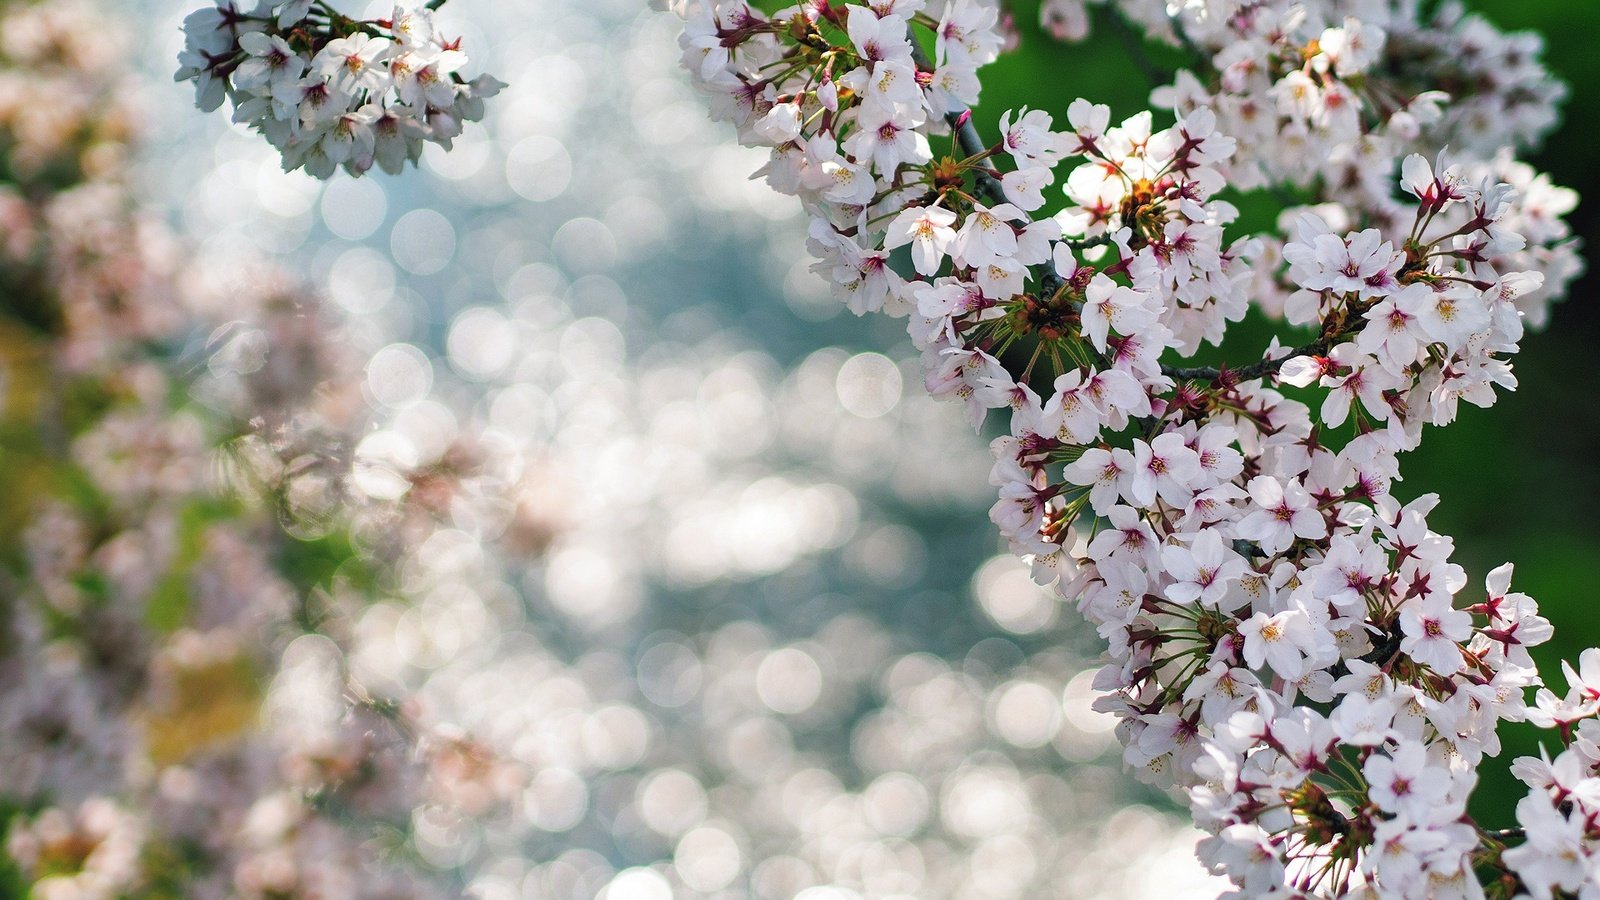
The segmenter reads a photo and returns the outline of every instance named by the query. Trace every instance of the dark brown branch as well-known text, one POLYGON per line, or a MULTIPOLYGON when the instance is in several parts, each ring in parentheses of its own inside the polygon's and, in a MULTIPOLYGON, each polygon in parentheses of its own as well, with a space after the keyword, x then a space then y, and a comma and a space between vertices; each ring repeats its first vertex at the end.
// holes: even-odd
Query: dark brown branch
MULTIPOLYGON (((989 147, 982 139, 972 121, 972 111, 958 100, 949 98, 950 108, 943 117, 952 131, 956 148, 969 159, 982 156, 987 153, 989 147)), ((995 205, 1009 202, 999 178, 994 169, 985 163, 977 163, 973 168, 978 192, 995 205)), ((1065 285, 1050 262, 1038 267, 1040 288, 1045 295, 1053 296, 1065 285)), ((936 68, 916 40, 915 35, 908 25, 907 36, 911 44, 913 61, 918 71, 933 72, 936 68)))
POLYGON ((1370 301, 1365 304, 1358 304, 1349 310, 1348 327, 1338 328, 1331 333, 1325 333, 1309 344, 1293 349, 1280 358, 1263 359, 1251 365, 1238 369, 1207 367, 1181 368, 1162 364, 1162 373, 1179 381, 1207 381, 1215 383, 1225 380, 1232 384, 1238 384, 1277 374, 1288 361, 1302 356, 1325 357, 1339 343, 1359 333, 1368 322, 1361 316, 1371 305, 1370 301))
MULTIPOLYGON (((960 151, 969 158, 980 156, 986 153, 988 149, 972 122, 971 110, 957 100, 951 97, 951 107, 944 117, 954 135, 955 142, 960 151)), ((1000 182, 993 169, 985 164, 974 168, 978 191, 995 204, 1008 202, 1000 182)), ((918 71, 931 73, 935 72, 935 66, 917 42, 914 34, 908 26, 908 39, 911 44, 913 61, 918 71)))
POLYGON ((1325 355, 1328 349, 1326 339, 1320 339, 1312 344, 1293 349, 1289 354, 1277 359, 1263 359, 1251 365, 1237 369, 1230 369, 1225 365, 1221 367, 1178 367, 1162 364, 1162 373, 1179 381, 1220 381, 1225 374, 1235 384, 1255 380, 1276 374, 1286 362, 1297 357, 1325 355))

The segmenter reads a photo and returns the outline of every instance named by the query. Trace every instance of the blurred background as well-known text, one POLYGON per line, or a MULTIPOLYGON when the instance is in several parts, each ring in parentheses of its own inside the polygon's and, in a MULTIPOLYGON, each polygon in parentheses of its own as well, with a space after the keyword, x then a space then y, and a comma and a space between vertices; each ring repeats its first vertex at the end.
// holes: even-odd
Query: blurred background
POLYGON ((1002 550, 989 519, 987 436, 972 435, 956 410, 930 402, 899 322, 850 316, 808 270, 803 216, 751 175, 763 160, 713 123, 677 68, 676 20, 627 0, 592 3, 451 1, 441 15, 482 70, 511 83, 486 122, 406 176, 319 181, 280 171, 277 156, 256 137, 195 111, 168 71, 186 1, 152 7, 147 140, 141 165, 143 192, 207 258, 268 256, 327 292, 346 344, 360 357, 372 423, 355 450, 358 485, 379 498, 398 488, 384 475, 492 458, 493 479, 452 499, 446 525, 411 550, 418 568, 469 566, 359 615, 360 639, 345 653, 365 686, 418 697, 431 718, 487 739, 532 770, 509 820, 413 821, 413 840, 429 867, 485 896, 660 898, 668 896, 840 897, 1215 896, 1219 888, 1190 857, 1194 833, 1173 803, 1123 774, 1110 718, 1091 710, 1097 642, 1002 550))
MULTIPOLYGON (((15 814, 0 891, 19 895, 44 871, 77 878, 99 865, 109 896, 455 895, 544 898, 1215 897, 1221 890, 1190 857, 1195 835, 1179 806, 1124 773, 1109 718, 1091 710, 1097 639, 1004 553, 988 520, 987 436, 969 433, 958 410, 925 399, 916 358, 896 320, 851 317, 809 270, 800 211, 749 176, 763 161, 710 121, 677 67, 676 20, 627 0, 451 0, 441 16, 482 70, 511 84, 447 155, 430 146, 420 172, 321 182, 282 170, 265 142, 193 107, 189 86, 170 81, 190 0, 138 0, 116 65, 130 67, 139 144, 129 181, 137 198, 178 236, 167 255, 198 261, 212 325, 178 330, 163 358, 162 414, 220 418, 223 375, 255 372, 253 336, 230 305, 272 283, 303 281, 327 298, 305 343, 322 345, 328 382, 311 390, 322 423, 340 421, 349 494, 329 499, 296 475, 276 494, 290 538, 260 551, 287 596, 248 672, 266 686, 198 713, 153 717, 148 698, 117 707, 130 735, 104 739, 117 775, 39 776, 53 790, 4 804, 15 814), (228 785, 204 841, 172 820, 212 783, 228 785), (386 813, 368 822, 350 784, 383 787, 386 813), (167 888, 129 873, 166 845, 167 888), (379 775, 327 774, 347 757, 379 775), (119 819, 90 805, 120 791, 119 819), (378 866, 391 881, 338 880, 378 866)), ((1589 574, 1600 543, 1586 506, 1600 495, 1586 362, 1598 328, 1588 275, 1516 361, 1522 387, 1488 412, 1471 407, 1404 461, 1404 495, 1443 494, 1432 524, 1452 535, 1474 580, 1507 559, 1559 629, 1542 665, 1600 640, 1587 615, 1589 574)), ((241 515, 186 501, 175 515, 178 552, 159 578, 128 578, 101 551, 90 556, 149 633, 158 696, 172 698, 172 671, 193 675, 205 699, 236 657, 197 599, 207 558, 188 523, 241 515)), ((1059 111, 1080 95, 1128 114, 1146 105, 1150 84, 1112 30, 1071 48, 1046 40, 1027 1, 1016 4, 1021 50, 986 72, 981 126, 1024 104, 1059 111)), ((1556 0, 1475 2, 1499 26, 1543 31, 1551 68, 1575 86, 1564 126, 1532 161, 1560 183, 1597 197, 1593 35, 1600 8, 1556 0)), ((110 536, 99 492, 43 477, 10 479, 6 537, 36 535, 34 501, 57 489, 110 536)), ((4 449, 49 470, 54 444, 23 439, 14 420, 4 449)), ((53 658, 79 634, 46 624, 35 653, 53 658)), ((1519 792, 1504 782, 1481 793, 1485 809, 1509 808, 1519 792)), ((258 427, 247 412, 208 432, 211 442, 258 427)), ((1577 211, 1574 230, 1594 244, 1595 200, 1577 211)), ((96 425, 74 459, 120 439, 96 425)), ((72 676, 104 669, 80 646, 72 676)), ((1256 321, 1239 346, 1259 347, 1270 326, 1256 321)), ((229 639, 248 646, 263 632, 239 625, 229 639)), ((55 730, 25 751, 46 758, 55 730)))

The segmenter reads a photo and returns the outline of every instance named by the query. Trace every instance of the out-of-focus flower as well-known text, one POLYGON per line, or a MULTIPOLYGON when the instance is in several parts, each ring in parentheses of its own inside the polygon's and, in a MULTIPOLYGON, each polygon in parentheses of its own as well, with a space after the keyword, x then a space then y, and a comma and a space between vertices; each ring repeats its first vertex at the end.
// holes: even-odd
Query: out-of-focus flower
POLYGON ((427 141, 449 148, 465 123, 483 118, 483 100, 495 96, 505 85, 488 75, 469 80, 458 74, 468 61, 457 40, 445 40, 436 29, 431 8, 408 9, 397 6, 389 20, 355 20, 325 5, 294 2, 264 3, 246 12, 232 0, 218 0, 217 5, 196 11, 184 21, 186 45, 179 58, 178 81, 194 81, 198 106, 209 113, 231 98, 234 121, 248 124, 282 153, 285 170, 303 169, 324 180, 340 168, 357 177, 375 166, 394 174, 418 160, 427 141))

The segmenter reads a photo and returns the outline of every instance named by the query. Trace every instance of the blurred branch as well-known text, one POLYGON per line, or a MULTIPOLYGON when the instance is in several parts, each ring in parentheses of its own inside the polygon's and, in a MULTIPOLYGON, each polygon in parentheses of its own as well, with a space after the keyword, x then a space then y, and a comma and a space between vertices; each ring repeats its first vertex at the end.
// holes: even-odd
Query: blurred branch
MULTIPOLYGON (((1136 31, 1132 25, 1118 12, 1110 12, 1107 17, 1110 21, 1112 30, 1116 32, 1127 52, 1128 57, 1140 71, 1152 88, 1158 86, 1167 81, 1167 74, 1151 60, 1144 46, 1144 36, 1136 31)), ((1175 33, 1180 30, 1174 26, 1175 33)))

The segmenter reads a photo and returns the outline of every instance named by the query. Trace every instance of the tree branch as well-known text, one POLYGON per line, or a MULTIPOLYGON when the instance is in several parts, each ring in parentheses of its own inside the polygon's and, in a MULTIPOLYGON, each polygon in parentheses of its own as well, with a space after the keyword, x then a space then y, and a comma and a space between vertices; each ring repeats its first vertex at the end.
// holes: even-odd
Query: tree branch
MULTIPOLYGON (((1165 84, 1168 75, 1150 59, 1144 47, 1144 36, 1136 31, 1132 25, 1119 13, 1114 12, 1109 14, 1112 24, 1112 30, 1116 32, 1127 52, 1128 57, 1140 71, 1152 88, 1165 84)), ((1174 32, 1180 32, 1175 23, 1174 32)))
MULTIPOLYGON (((943 116, 953 132, 956 145, 968 158, 984 154, 988 148, 972 122, 972 111, 958 100, 950 98, 950 110, 943 116)), ((1008 202, 999 180, 989 166, 984 165, 975 169, 978 190, 995 204, 1008 202)), ((913 61, 918 70, 933 73, 936 68, 916 40, 913 32, 908 26, 908 38, 911 44, 913 61)))
MULTIPOLYGON (((1332 348, 1347 338, 1359 333, 1368 322, 1363 316, 1355 315, 1349 322, 1349 326, 1322 335, 1310 343, 1293 349, 1283 356, 1275 359, 1263 359, 1251 365, 1238 369, 1207 367, 1181 368, 1163 364, 1162 373, 1177 380, 1205 381, 1218 382, 1226 374, 1231 383, 1237 384, 1277 374, 1285 363, 1298 357, 1313 356, 1320 357, 1328 355, 1332 348)), ((1357 306, 1351 312, 1359 313, 1370 307, 1371 303, 1357 306)))
MULTIPOLYGON (((954 136, 954 141, 959 150, 969 158, 979 156, 987 152, 988 146, 982 139, 972 121, 972 110, 954 97, 949 97, 949 108, 944 117, 954 136)), ((974 169, 978 192, 995 205, 1009 202, 1002 185, 994 170, 986 164, 978 164, 974 169)), ((1039 283, 1043 293, 1052 297, 1065 285, 1050 262, 1039 267, 1039 283)), ((913 63, 919 71, 934 72, 936 68, 923 50, 910 26, 907 27, 907 36, 911 44, 913 63)))
POLYGON ((1325 355, 1327 348, 1323 345, 1324 341, 1320 339, 1312 344, 1293 349, 1289 354, 1277 359, 1263 359, 1254 364, 1238 369, 1230 369, 1226 367, 1177 367, 1163 363, 1161 369, 1164 374, 1177 380, 1200 381, 1219 381, 1226 372, 1236 384, 1251 381, 1277 373, 1286 362, 1296 357, 1325 355))

